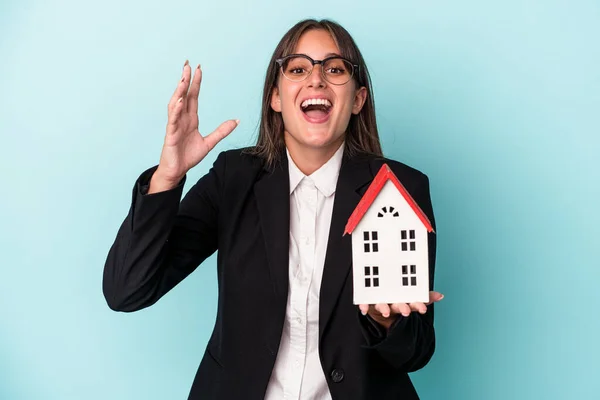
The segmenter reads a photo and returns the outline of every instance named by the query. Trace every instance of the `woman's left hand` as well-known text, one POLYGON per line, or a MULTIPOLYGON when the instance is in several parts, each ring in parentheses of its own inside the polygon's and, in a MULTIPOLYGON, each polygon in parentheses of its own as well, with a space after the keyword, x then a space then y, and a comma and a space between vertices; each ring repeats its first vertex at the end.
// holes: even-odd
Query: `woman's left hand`
POLYGON ((428 303, 417 302, 413 303, 400 303, 388 304, 382 303, 373 305, 365 304, 358 305, 364 316, 368 313, 370 317, 374 319, 378 323, 388 329, 396 319, 398 315, 402 315, 407 318, 413 311, 424 315, 427 311, 427 306, 443 299, 444 295, 438 292, 430 291, 428 303))

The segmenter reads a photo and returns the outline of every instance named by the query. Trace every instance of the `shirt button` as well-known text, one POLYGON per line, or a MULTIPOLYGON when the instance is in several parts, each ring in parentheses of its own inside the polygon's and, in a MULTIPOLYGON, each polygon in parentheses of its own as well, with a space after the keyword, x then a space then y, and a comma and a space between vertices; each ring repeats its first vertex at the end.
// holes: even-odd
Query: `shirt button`
POLYGON ((296 317, 296 320, 298 324, 302 324, 302 320, 299 316, 297 319, 296 317))
POLYGON ((344 378, 344 373, 343 369, 334 369, 331 373, 332 382, 337 383, 341 382, 344 378))

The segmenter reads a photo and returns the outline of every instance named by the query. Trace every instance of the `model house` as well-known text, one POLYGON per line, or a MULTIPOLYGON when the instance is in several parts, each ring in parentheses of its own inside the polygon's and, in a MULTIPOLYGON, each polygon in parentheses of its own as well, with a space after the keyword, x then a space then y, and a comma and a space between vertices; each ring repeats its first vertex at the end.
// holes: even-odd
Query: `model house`
POLYGON ((344 233, 352 233, 353 273, 354 304, 400 303, 429 302, 428 243, 428 233, 433 231, 430 221, 392 171, 387 164, 384 164, 369 187, 349 219, 344 233))

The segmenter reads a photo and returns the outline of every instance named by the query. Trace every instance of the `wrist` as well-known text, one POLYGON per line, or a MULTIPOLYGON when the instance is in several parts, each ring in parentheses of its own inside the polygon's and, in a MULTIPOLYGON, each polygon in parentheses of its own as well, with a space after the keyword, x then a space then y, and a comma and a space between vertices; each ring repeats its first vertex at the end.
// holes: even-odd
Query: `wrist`
POLYGON ((150 182, 148 193, 149 194, 170 190, 178 186, 179 182, 182 180, 185 175, 180 177, 174 177, 165 175, 159 166, 152 176, 150 182))

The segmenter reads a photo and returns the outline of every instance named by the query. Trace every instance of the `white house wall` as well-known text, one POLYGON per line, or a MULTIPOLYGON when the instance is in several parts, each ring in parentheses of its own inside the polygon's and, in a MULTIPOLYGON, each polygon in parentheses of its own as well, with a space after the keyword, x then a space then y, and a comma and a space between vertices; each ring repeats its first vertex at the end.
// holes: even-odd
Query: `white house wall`
POLYGON ((352 233, 354 290, 354 304, 367 304, 428 301, 429 293, 427 235, 427 230, 409 205, 392 183, 388 181, 352 233), (379 287, 365 288, 364 283, 364 266, 379 266, 379 287), (402 286, 402 265, 417 265, 416 276, 418 286, 402 286), (417 247, 415 251, 401 251, 401 240, 400 233, 402 229, 415 231, 415 241, 417 247), (378 231, 378 252, 364 253, 364 231, 372 232, 378 231), (377 216, 384 206, 387 211, 382 219, 377 216), (393 215, 397 210, 399 217, 394 218, 393 215), (394 211, 390 213, 389 206, 394 207, 394 211))

